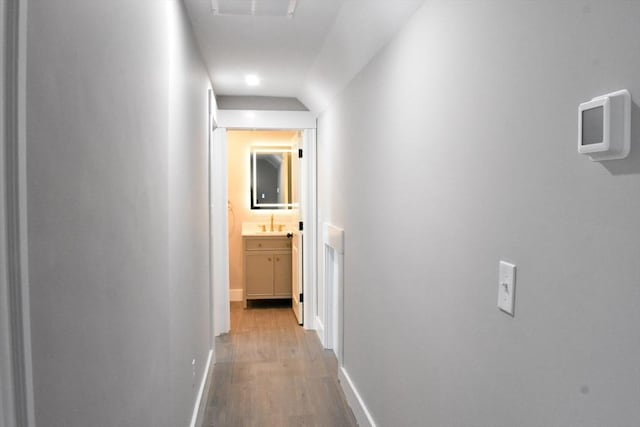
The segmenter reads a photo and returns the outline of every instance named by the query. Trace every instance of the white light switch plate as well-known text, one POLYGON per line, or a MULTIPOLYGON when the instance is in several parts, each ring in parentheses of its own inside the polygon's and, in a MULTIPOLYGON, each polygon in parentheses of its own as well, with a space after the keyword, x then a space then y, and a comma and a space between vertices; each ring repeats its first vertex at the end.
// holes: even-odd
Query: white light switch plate
POLYGON ((500 261, 499 266, 498 303, 497 304, 499 309, 513 316, 514 315, 516 266, 515 265, 504 261, 500 261))

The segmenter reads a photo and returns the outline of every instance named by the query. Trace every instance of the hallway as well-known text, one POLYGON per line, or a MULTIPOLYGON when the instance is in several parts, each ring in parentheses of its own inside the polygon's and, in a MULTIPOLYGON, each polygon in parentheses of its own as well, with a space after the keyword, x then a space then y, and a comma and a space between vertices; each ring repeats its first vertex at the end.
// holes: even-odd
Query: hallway
POLYGON ((297 325, 291 307, 275 304, 257 304, 249 310, 243 310, 240 303, 231 303, 232 333, 216 338, 216 360, 204 426, 302 426, 345 427, 357 425, 337 381, 337 360, 332 352, 323 350, 314 331, 306 331, 297 325))
POLYGON ((640 427, 640 262, 640 1, 286 0, 0 0, 0 338, 0 427, 223 427, 227 426, 498 427, 640 427), (303 131, 302 145, 292 137, 274 144, 291 155, 269 158, 284 167, 275 188, 280 195, 302 189, 298 209, 252 209, 259 152, 274 141, 261 140, 232 156, 227 132, 241 129, 303 131), (302 245, 230 247, 229 231, 254 230, 256 240, 275 240, 295 229, 303 233, 302 245), (302 299, 304 328, 297 326, 290 307, 255 307, 249 311, 232 302, 257 296, 302 299), (260 293, 244 281, 244 257, 259 259, 260 293), (229 171, 243 175, 237 189, 229 189, 229 171), (269 258, 281 250, 303 264, 269 258), (295 153, 306 167, 293 179, 295 153))

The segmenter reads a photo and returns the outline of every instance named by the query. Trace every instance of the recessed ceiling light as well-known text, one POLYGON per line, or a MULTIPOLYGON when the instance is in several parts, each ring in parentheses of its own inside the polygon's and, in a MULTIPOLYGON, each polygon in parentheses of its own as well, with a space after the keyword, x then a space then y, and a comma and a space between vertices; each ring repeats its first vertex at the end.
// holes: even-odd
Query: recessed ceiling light
POLYGON ((253 74, 249 75, 246 75, 245 77, 245 81, 248 86, 257 86, 259 85, 261 80, 260 79, 257 75, 253 74))

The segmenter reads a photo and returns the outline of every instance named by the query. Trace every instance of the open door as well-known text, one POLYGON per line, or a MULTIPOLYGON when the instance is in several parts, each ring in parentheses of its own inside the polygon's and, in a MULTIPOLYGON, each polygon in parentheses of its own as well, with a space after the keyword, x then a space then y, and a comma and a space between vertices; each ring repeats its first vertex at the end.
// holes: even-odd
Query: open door
MULTIPOLYGON (((299 227, 299 229, 293 233, 292 242, 292 308, 299 324, 302 325, 304 317, 303 308, 303 255, 303 227, 299 227)), ((301 133, 299 133, 294 147, 298 148, 296 157, 292 163, 292 191, 294 199, 298 202, 298 214, 299 220, 303 218, 304 192, 299 190, 302 188, 302 142, 301 133)))
POLYGON ((299 324, 303 325, 303 298, 302 275, 302 242, 303 236, 301 231, 297 231, 293 233, 292 244, 292 308, 299 324))

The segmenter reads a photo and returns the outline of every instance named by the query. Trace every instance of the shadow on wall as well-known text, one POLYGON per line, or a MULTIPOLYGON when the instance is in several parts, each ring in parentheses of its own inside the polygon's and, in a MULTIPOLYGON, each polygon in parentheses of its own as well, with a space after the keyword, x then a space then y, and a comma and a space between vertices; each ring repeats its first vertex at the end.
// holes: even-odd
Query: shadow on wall
POLYGON ((607 161, 601 162, 603 166, 614 176, 623 175, 631 175, 640 174, 640 107, 634 102, 632 102, 631 123, 631 150, 629 156, 623 160, 607 161))

